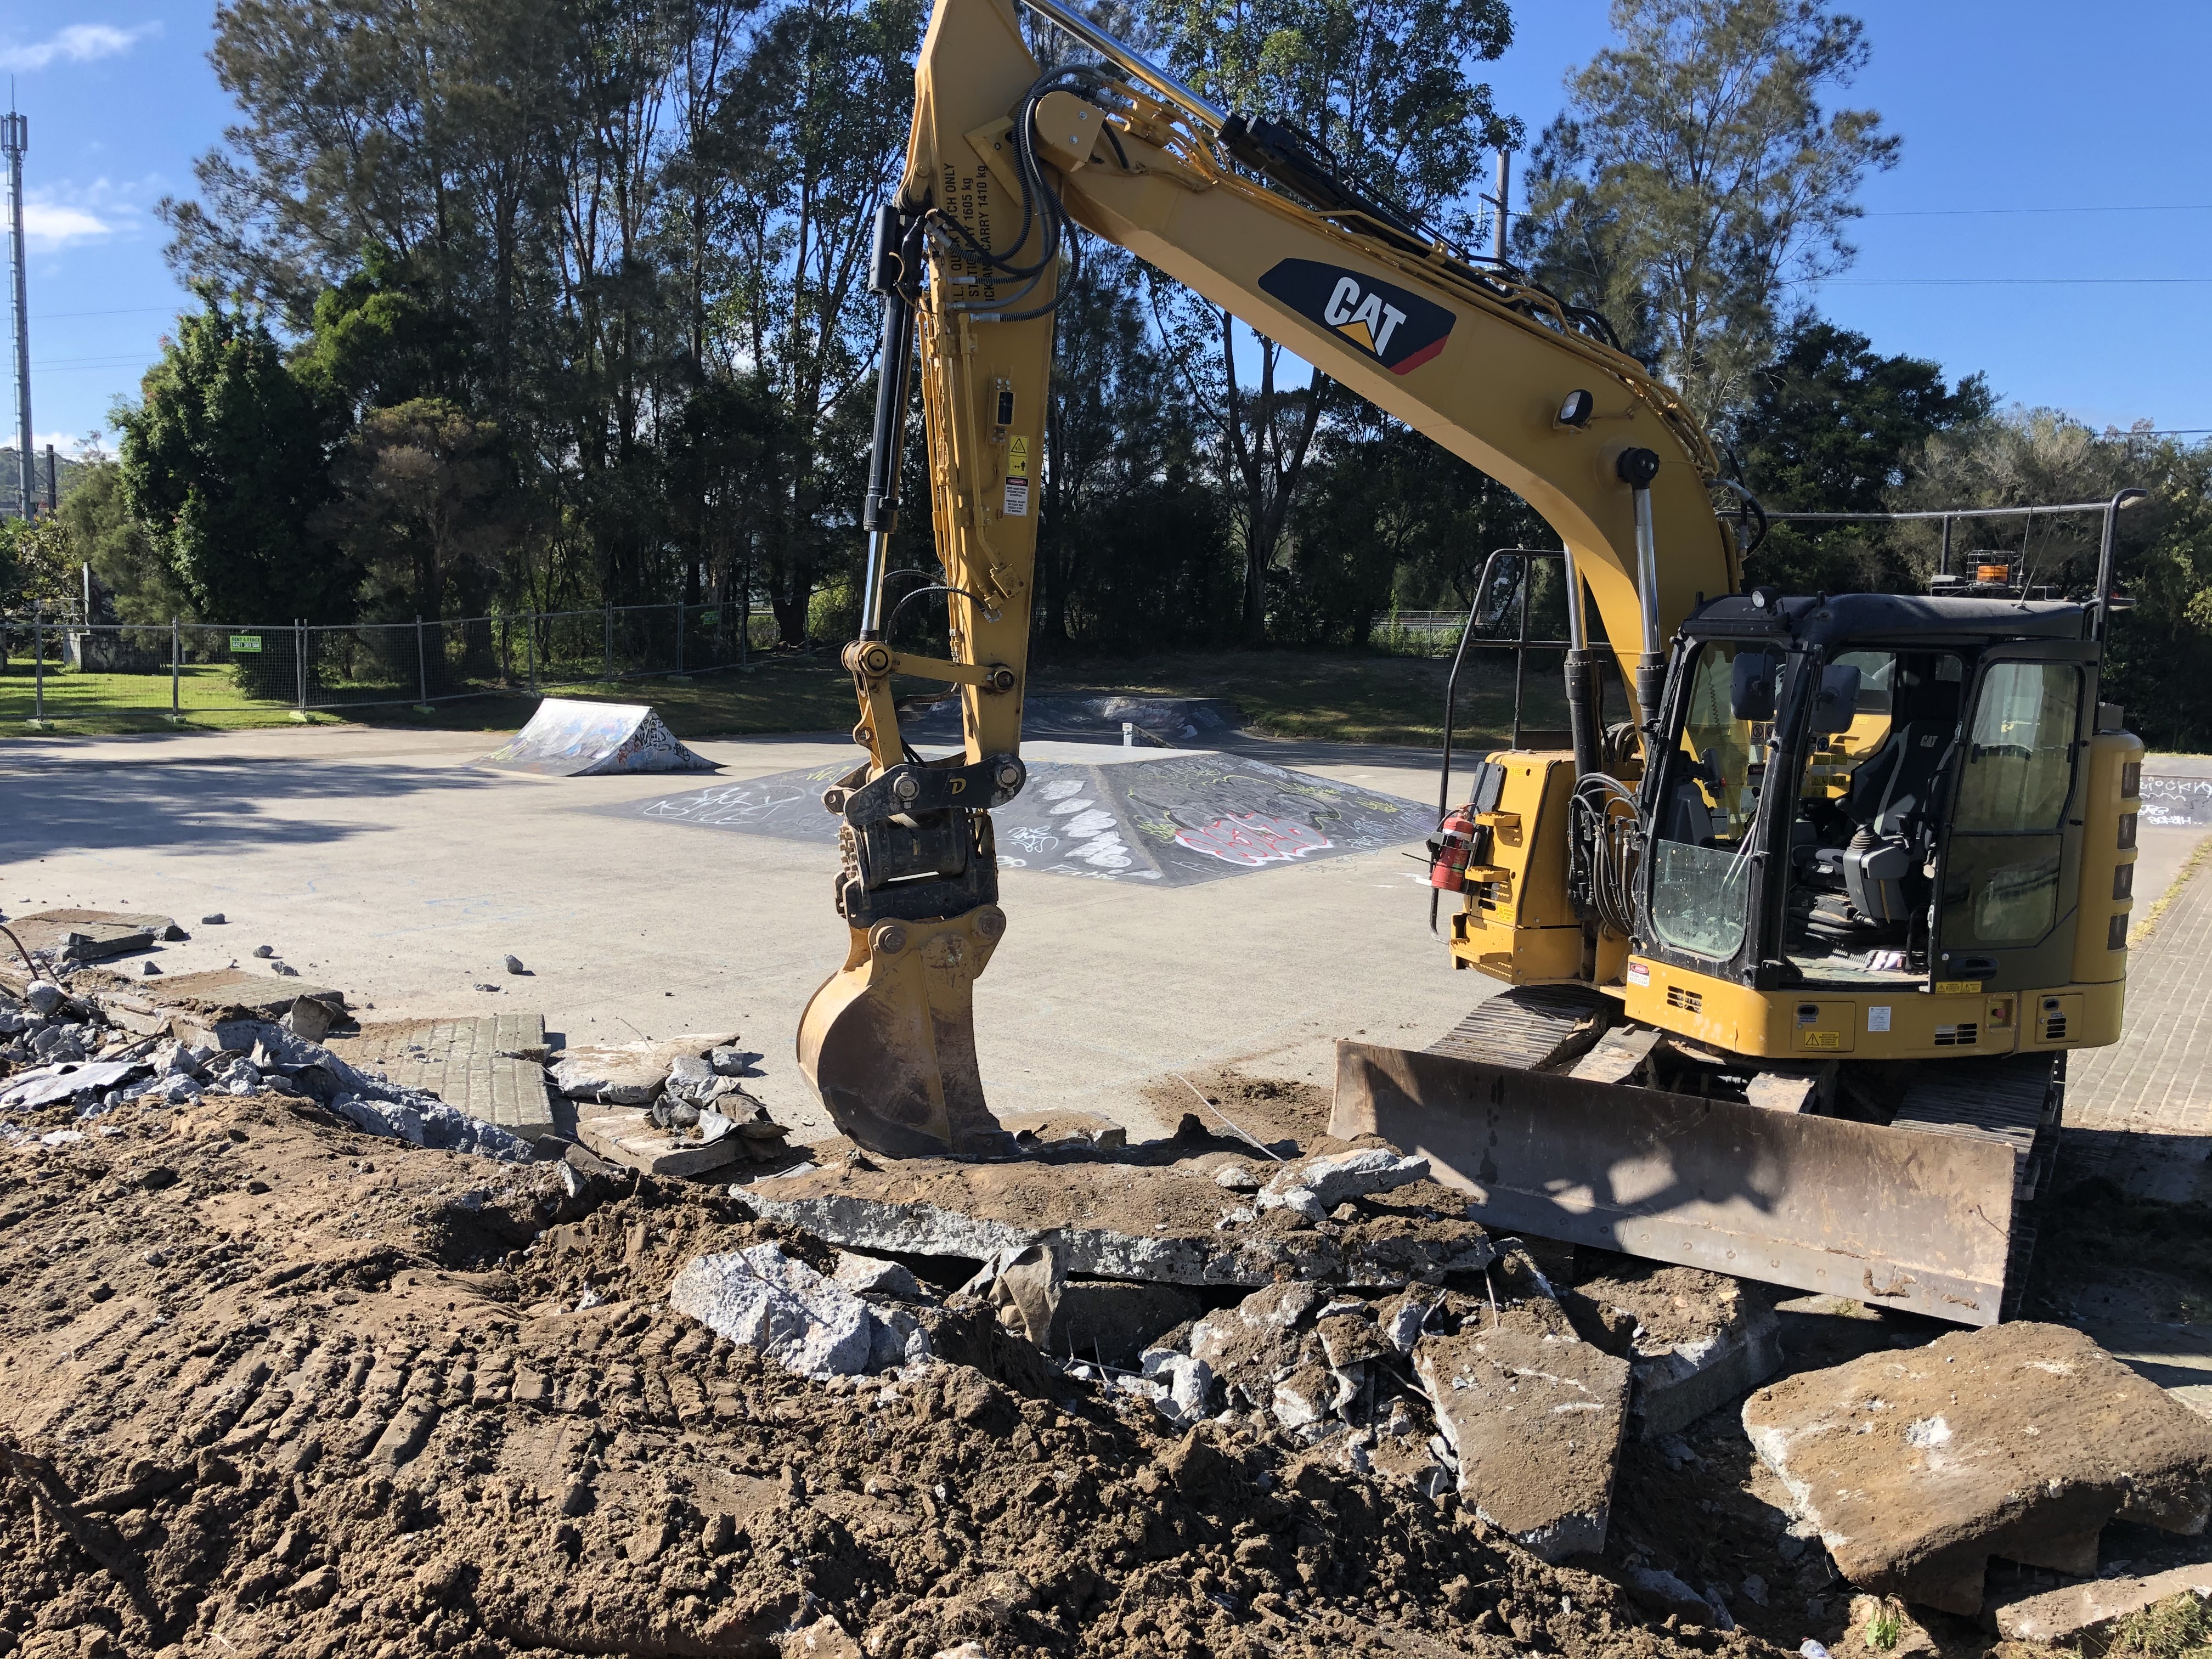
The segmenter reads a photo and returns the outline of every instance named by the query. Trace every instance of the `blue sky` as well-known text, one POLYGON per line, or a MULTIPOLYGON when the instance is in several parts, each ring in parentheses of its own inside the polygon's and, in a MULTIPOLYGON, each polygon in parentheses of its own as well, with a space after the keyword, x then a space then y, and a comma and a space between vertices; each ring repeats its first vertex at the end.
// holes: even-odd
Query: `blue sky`
MULTIPOLYGON (((1905 142, 1901 165, 1866 186, 1857 264, 1812 297, 1826 314, 1870 336, 1879 349, 1931 356, 1955 374, 1980 369, 2005 400, 2058 406, 2098 426, 2148 417, 2159 428, 2212 428, 2212 343, 2194 323, 2212 292, 2212 185, 2200 120, 2202 66, 2212 58, 2212 6, 2203 0, 2137 0, 2109 15, 2050 0, 1876 0, 1843 8, 1865 21, 1874 59, 1848 100, 1878 110, 1905 142)), ((0 0, 0 60, 28 118, 34 425, 39 439, 68 449, 108 426, 108 405, 131 392, 183 295, 165 264, 155 202, 191 191, 192 159, 217 141, 230 111, 205 61, 214 10, 207 0, 67 0, 59 7, 0 0)), ((1607 42, 1605 0, 1530 0, 1516 7, 1516 45, 1487 71, 1502 106, 1537 129, 1560 107, 1562 75, 1607 42)))

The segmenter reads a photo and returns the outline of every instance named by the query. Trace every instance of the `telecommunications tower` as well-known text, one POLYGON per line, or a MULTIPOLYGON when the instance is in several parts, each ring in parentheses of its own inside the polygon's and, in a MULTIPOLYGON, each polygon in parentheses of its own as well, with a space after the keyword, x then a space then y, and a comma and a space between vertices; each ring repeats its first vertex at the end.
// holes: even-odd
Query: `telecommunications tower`
POLYGON ((4 151, 8 165, 11 221, 12 300, 19 428, 18 456, 19 507, 21 516, 27 523, 33 517, 35 496, 32 462, 32 418, 24 216, 23 158, 27 147, 27 119, 12 109, 0 119, 0 149, 4 151))

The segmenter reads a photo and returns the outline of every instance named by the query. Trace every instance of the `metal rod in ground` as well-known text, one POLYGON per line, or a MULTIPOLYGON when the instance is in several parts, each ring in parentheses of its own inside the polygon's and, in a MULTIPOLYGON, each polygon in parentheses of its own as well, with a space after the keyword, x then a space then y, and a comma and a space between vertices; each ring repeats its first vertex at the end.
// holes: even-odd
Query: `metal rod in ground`
POLYGON ((538 680, 535 657, 535 630, 539 614, 532 611, 526 616, 526 646, 529 692, 535 696, 538 691, 538 680))
POLYGON ((427 675, 427 662, 422 618, 418 614, 414 622, 417 646, 418 665, 418 683, 419 700, 422 705, 428 706, 428 701, 427 675))
POLYGON ((684 604, 680 599, 676 606, 676 672, 680 676, 684 671, 684 604))
POLYGON ((34 722, 44 725, 43 696, 43 605, 34 604, 34 722))
POLYGON ((613 630, 613 608, 610 603, 605 608, 603 654, 603 679, 610 682, 613 679, 612 661, 613 630))
POLYGON ((307 631, 304 619, 295 619, 295 708, 303 715, 306 708, 305 696, 306 688, 305 656, 307 647, 307 631))
POLYGON ((173 613, 172 626, 172 699, 171 720, 173 724, 180 720, 180 620, 173 613))
POLYGON ((1237 1135, 1277 1162, 1283 1162, 1281 1156, 1236 1124, 1211 1100, 1179 1073, 1171 1073, 1197 1097, 1200 1103, 1212 1111, 1237 1135))

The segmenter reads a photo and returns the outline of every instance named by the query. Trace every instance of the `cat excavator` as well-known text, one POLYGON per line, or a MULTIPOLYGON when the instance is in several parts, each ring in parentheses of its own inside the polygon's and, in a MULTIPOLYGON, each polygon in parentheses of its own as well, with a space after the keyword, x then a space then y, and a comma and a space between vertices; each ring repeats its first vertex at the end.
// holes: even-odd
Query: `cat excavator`
POLYGON ((1558 533, 1567 590, 1566 748, 1490 751, 1430 845, 1453 965, 1504 983, 1426 1051, 1341 1042, 1333 1128, 1419 1151, 1496 1226, 1983 1326, 2010 1312, 2055 1152, 2067 1053, 2116 1041, 2121 1026, 2142 746, 2098 691, 2112 589, 2109 539, 2094 594, 2048 599, 2000 580, 1924 595, 1745 591, 1741 549, 1758 515, 1688 407, 1620 348, 1607 325, 1504 264, 1457 250, 1287 122, 1219 108, 1058 0, 1023 0, 1085 55, 1048 70, 1030 52, 1012 0, 936 0, 917 64, 915 116, 901 188, 878 218, 872 272, 882 325, 860 636, 845 648, 866 758, 823 795, 842 824, 836 903, 850 932, 847 958, 805 1010, 798 1058, 841 1130, 891 1156, 1002 1153, 978 1073, 970 993, 1004 934, 990 815, 1024 788, 1020 736, 1054 317, 1090 235, 1128 251, 1515 491, 1558 533), (943 576, 890 600, 906 410, 920 362, 930 509, 943 576), (894 678, 935 682, 957 693, 963 748, 924 758, 902 736, 894 678), (945 657, 901 646, 900 616, 932 592, 948 607, 945 657), (1629 718, 1604 723, 1609 690, 1629 718))

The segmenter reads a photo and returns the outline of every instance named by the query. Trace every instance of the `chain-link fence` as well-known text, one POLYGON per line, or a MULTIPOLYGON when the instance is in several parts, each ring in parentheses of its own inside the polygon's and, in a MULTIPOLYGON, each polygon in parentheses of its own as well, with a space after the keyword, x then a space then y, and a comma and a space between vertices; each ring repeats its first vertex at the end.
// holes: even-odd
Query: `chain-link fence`
POLYGON ((696 673, 738 666, 777 641, 773 616, 721 604, 684 604, 331 626, 308 624, 87 624, 67 616, 0 618, 0 726, 147 710, 179 720, 198 714, 336 710, 436 703, 455 699, 646 677, 696 673))

